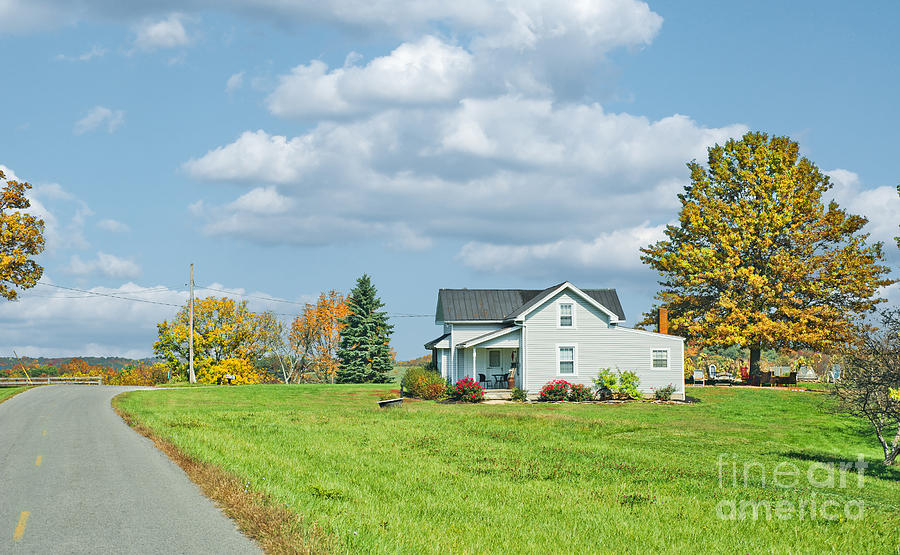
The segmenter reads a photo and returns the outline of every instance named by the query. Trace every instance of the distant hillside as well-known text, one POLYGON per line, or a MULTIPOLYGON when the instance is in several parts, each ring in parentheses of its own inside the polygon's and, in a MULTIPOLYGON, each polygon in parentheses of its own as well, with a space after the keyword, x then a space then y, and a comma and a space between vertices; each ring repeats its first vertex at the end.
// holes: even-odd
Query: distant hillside
POLYGON ((424 366, 431 362, 431 354, 429 353, 421 357, 405 361, 398 361, 396 364, 401 367, 424 366))
MULTIPOLYGON (((48 366, 59 366, 66 363, 75 358, 82 359, 92 366, 106 367, 118 370, 128 365, 140 362, 151 363, 160 361, 155 358, 149 358, 137 360, 119 357, 71 357, 49 358, 41 357, 37 358, 27 357, 21 357, 23 363, 28 367, 35 365, 39 367, 48 366)), ((13 357, 0 357, 0 370, 12 369, 18 367, 19 361, 13 357)))

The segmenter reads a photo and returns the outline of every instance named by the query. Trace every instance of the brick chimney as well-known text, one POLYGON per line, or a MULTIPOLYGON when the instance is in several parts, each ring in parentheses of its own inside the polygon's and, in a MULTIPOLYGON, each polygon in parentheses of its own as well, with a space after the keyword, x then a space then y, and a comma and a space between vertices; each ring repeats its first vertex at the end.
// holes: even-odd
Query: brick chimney
POLYGON ((668 334, 668 326, 667 309, 662 307, 658 309, 658 327, 657 331, 661 334, 668 334))

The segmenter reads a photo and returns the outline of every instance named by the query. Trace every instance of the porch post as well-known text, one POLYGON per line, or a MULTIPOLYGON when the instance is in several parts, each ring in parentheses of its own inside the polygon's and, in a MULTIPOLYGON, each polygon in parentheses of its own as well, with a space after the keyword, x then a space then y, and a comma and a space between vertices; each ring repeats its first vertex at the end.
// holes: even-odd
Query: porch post
POLYGON ((518 355, 519 375, 520 382, 517 386, 522 389, 526 389, 525 374, 526 370, 525 366, 526 356, 526 331, 527 327, 523 325, 520 332, 520 342, 518 355))
POLYGON ((476 348, 472 347, 473 354, 472 358, 473 362, 472 372, 472 376, 473 380, 477 375, 476 366, 476 348))

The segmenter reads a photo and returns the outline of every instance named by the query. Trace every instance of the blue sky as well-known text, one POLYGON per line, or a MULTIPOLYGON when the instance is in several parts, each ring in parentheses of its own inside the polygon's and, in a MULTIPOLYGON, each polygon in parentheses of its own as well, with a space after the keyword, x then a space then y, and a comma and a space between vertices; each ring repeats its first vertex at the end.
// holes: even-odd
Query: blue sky
MULTIPOLYGON (((7 174, 33 183, 34 210, 49 222, 44 283, 163 303, 151 304, 88 295, 43 285, 22 294, 20 302, 0 304, 0 352, 48 356, 76 354, 146 356, 155 337, 155 325, 184 302, 189 263, 196 264, 196 284, 247 296, 255 309, 273 309, 289 318, 299 305, 262 300, 268 296, 302 303, 331 288, 347 292, 362 272, 371 274, 391 314, 432 314, 438 287, 542 288, 567 279, 582 287, 617 287, 630 323, 652 304, 656 277, 639 263, 637 248, 656 240, 678 211, 676 195, 687 182, 686 161, 704 156, 706 147, 751 129, 789 135, 835 181, 834 198, 869 219, 872 238, 885 241, 889 263, 896 268, 900 257, 893 240, 900 218, 895 130, 900 128, 897 26, 900 4, 884 1, 860 7, 839 2, 664 3, 624 0, 501 2, 293 2, 263 1, 123 3, 0 0, 0 55, 6 79, 0 94, 0 162, 7 174)), ((430 317, 397 318, 394 344, 401 358, 416 357, 437 331, 430 317)), ((896 286, 883 293, 900 301, 896 286)))

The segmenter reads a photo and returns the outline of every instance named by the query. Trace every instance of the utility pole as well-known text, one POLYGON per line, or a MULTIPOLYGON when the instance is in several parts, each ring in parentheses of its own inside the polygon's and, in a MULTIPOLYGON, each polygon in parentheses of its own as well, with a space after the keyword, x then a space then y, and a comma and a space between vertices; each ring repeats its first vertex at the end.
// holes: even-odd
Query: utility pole
POLYGON ((194 302, 194 282, 193 271, 194 265, 190 264, 190 282, 189 287, 190 291, 189 312, 189 383, 196 383, 196 379, 194 369, 193 338, 194 316, 193 318, 194 302))

